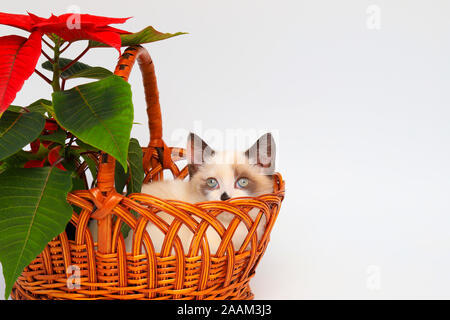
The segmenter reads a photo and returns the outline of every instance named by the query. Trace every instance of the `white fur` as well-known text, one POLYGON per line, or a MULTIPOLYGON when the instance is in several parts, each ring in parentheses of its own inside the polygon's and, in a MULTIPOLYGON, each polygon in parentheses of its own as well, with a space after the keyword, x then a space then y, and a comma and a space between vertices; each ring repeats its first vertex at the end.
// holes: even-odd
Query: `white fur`
MULTIPOLYGON (((229 152, 221 152, 204 164, 190 181, 173 180, 159 181, 143 185, 141 193, 149 194, 162 199, 178 200, 190 203, 195 203, 205 201, 220 201, 220 196, 223 192, 227 192, 232 198, 241 197, 256 196, 273 191, 271 182, 267 177, 263 177, 270 182, 263 186, 262 191, 255 194, 251 194, 241 189, 234 188, 235 182, 234 172, 232 165, 236 158, 242 159, 241 153, 229 152), (216 190, 209 192, 206 196, 201 193, 199 182, 203 177, 214 177, 219 181, 220 187, 216 190)), ((164 234, 153 224, 149 222, 146 229, 151 238, 156 251, 160 253, 164 239, 164 234)), ((239 250, 248 233, 248 229, 242 221, 238 226, 232 238, 233 245, 235 250, 239 250)), ((211 254, 215 254, 221 242, 221 238, 214 228, 210 226, 206 231, 206 235, 210 248, 211 254)), ((180 228, 177 234, 182 242, 185 253, 187 253, 194 235, 184 223, 180 228)), ((222 223, 226 230, 235 216, 236 215, 228 212, 222 212, 217 216, 217 220, 222 223)), ((264 214, 257 228, 257 233, 258 241, 260 240, 264 232, 266 221, 264 214)), ((158 212, 157 215, 170 225, 174 217, 164 212, 158 212)), ((125 241, 127 249, 131 251, 132 237, 132 230, 129 234, 125 241)), ((249 215, 254 222, 258 214, 259 210, 255 208, 249 211, 249 215)), ((258 167, 249 165, 248 169, 259 175, 258 167)), ((200 218, 193 216, 193 218, 200 222, 200 218)))
MULTIPOLYGON (((143 185, 141 193, 152 195, 162 199, 183 201, 189 203, 194 203, 206 201, 220 201, 221 196, 225 191, 231 198, 242 197, 255 197, 273 191, 272 179, 264 175, 268 171, 255 164, 250 164, 249 159, 243 152, 224 151, 222 152, 214 152, 203 160, 189 181, 173 180, 158 181, 143 185), (236 179, 235 174, 237 166, 245 171, 254 184, 253 193, 246 189, 236 187, 236 179), (210 177, 214 177, 219 183, 216 189, 210 190, 205 187, 205 180, 210 177)), ((150 237, 156 252, 161 252, 162 246, 165 236, 163 232, 150 221, 145 228, 150 237)), ((235 251, 239 250, 249 232, 247 228, 242 221, 235 231, 232 240, 235 251)), ((194 233, 183 223, 177 233, 183 245, 184 253, 188 252, 194 233)), ((211 226, 205 231, 211 253, 215 254, 221 242, 219 234, 211 226)), ((216 218, 227 229, 235 215, 229 212, 222 212, 216 218)), ((259 242, 264 232, 266 223, 264 214, 257 227, 257 236, 259 242)), ((163 211, 156 214, 170 226, 174 217, 163 211)), ((131 230, 125 241, 127 252, 131 251, 133 233, 131 230)), ((259 213, 258 209, 254 208, 248 212, 253 222, 259 213)), ((96 242, 97 237, 96 222, 90 226, 96 242)), ((199 223, 201 218, 192 216, 199 223)), ((199 150, 193 150, 198 156, 199 150)), ((274 163, 274 151, 272 160, 274 163)), ((256 144, 250 150, 254 149, 256 144)))

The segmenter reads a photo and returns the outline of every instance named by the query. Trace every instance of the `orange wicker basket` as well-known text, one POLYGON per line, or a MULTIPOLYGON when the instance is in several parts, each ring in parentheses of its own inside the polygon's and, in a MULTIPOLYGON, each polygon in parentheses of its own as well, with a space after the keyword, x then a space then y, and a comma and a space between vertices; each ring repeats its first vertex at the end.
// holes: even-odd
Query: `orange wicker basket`
MULTIPOLYGON (((117 193, 114 187, 115 159, 105 154, 94 157, 99 167, 96 188, 69 193, 67 200, 75 209, 70 223, 75 227, 75 239, 70 241, 65 231, 53 239, 30 265, 26 267, 16 282, 10 296, 14 299, 237 299, 253 299, 249 283, 266 248, 284 196, 284 181, 279 173, 274 174, 274 193, 254 198, 242 198, 194 204, 177 201, 163 200, 141 193, 127 196, 117 193), (155 224, 166 235, 160 252, 156 252, 150 236, 146 231, 147 222, 155 224), (241 222, 245 223, 248 233, 240 249, 236 251, 231 240, 234 232, 241 222), (216 253, 211 253, 205 231, 209 227, 214 228, 222 239, 216 253), (177 232, 184 223, 194 235, 186 254, 177 232), (132 251, 127 252, 121 228, 125 223, 133 230, 132 251), (216 217, 224 210, 234 215, 232 222, 225 228, 216 217), (88 225, 90 219, 97 219, 99 241, 95 244, 88 225), (264 216, 266 223, 264 233, 259 239, 256 231, 258 223, 264 216), (165 212, 175 217, 170 224, 158 217, 157 211, 165 212), (73 279, 73 265, 77 268, 76 285, 69 285, 73 279), (249 211, 255 208, 259 211, 255 219, 250 218, 249 211)), ((162 125, 158 91, 153 63, 147 50, 140 46, 132 46, 123 52, 114 73, 127 81, 133 65, 137 59, 143 77, 150 131, 150 144, 143 149, 144 157, 145 182, 160 180, 170 171, 175 178, 184 179, 188 173, 187 167, 180 169, 175 163, 185 157, 185 149, 167 147, 162 138, 162 125)), ((79 165, 79 172, 83 176, 86 163, 79 165)))

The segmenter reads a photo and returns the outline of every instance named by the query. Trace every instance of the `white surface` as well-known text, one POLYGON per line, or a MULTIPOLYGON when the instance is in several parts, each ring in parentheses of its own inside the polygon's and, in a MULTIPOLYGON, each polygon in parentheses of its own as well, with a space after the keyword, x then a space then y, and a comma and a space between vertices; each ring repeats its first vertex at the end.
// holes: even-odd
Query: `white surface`
MULTIPOLYGON (((121 1, 76 1, 82 12, 119 17, 134 16, 123 28, 134 32, 150 24, 164 32, 186 31, 191 34, 145 46, 150 50, 157 69, 166 141, 170 145, 180 144, 171 138, 182 128, 193 129, 195 121, 202 120, 203 129, 252 129, 260 131, 272 129, 278 132, 278 168, 287 182, 286 198, 271 238, 271 242, 252 282, 253 291, 258 299, 353 298, 450 298, 450 214, 450 155, 449 151, 450 83, 450 3, 446 1, 381 0, 303 1, 144 1, 126 5, 121 1), (380 30, 369 29, 366 25, 369 5, 377 5, 381 14, 380 30)), ((45 16, 52 10, 57 14, 65 12, 71 3, 48 1, 43 4, 15 1, 2 4, 2 11, 21 13, 28 11, 45 16)), ((15 104, 27 104, 43 96, 42 81, 33 75, 16 99, 15 104)), ((83 62, 113 68, 117 57, 113 49, 98 49, 89 53, 83 62)), ((139 72, 135 71, 130 80, 133 86, 137 121, 147 124, 139 72)), ((143 145, 149 140, 143 124, 134 128, 133 133, 143 145)), ((17 29, 0 27, 3 36, 17 29)), ((74 46, 71 52, 80 52, 84 45, 74 46)))

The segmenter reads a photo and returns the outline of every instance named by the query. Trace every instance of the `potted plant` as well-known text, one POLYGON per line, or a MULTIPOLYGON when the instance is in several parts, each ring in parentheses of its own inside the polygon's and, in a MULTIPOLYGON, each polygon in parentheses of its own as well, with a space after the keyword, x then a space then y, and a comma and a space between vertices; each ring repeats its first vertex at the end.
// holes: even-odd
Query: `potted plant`
POLYGON ((40 254, 49 241, 64 231, 75 209, 66 200, 69 191, 89 189, 88 180, 95 182, 97 171, 95 161, 103 151, 117 159, 115 178, 117 192, 122 192, 127 179, 133 179, 137 183, 129 184, 127 192, 139 192, 144 174, 142 166, 142 152, 137 140, 130 137, 133 120, 133 108, 130 85, 107 69, 82 63, 81 58, 89 51, 99 47, 112 47, 120 52, 121 47, 158 41, 182 34, 161 33, 150 26, 137 33, 131 33, 109 25, 125 23, 128 18, 112 18, 82 14, 65 14, 43 18, 30 13, 26 15, 18 14, 0 13, 0 24, 16 27, 30 32, 29 38, 16 35, 0 36, 0 247, 0 259, 6 284, 5 297, 9 296, 15 281, 25 267, 40 254), (53 92, 51 97, 45 97, 26 106, 11 105, 24 82, 34 73, 42 78, 44 84, 51 86, 53 92), (74 41, 87 41, 86 49, 73 59, 64 56, 65 51, 74 41), (69 88, 70 80, 77 78, 90 79, 86 83, 69 88), (39 71, 36 64, 42 55, 46 60, 41 66, 43 70, 39 71))

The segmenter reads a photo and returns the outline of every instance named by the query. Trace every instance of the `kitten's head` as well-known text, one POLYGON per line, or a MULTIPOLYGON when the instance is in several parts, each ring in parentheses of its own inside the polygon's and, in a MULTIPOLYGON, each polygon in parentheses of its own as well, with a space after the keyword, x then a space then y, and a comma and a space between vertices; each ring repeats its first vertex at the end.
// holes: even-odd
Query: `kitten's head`
POLYGON ((191 185, 199 195, 207 201, 222 200, 227 200, 231 198, 248 196, 253 197, 263 194, 273 192, 273 180, 272 176, 275 166, 275 143, 272 135, 268 133, 262 136, 246 152, 226 151, 216 152, 208 144, 195 134, 191 133, 188 138, 187 151, 188 166, 191 185))

